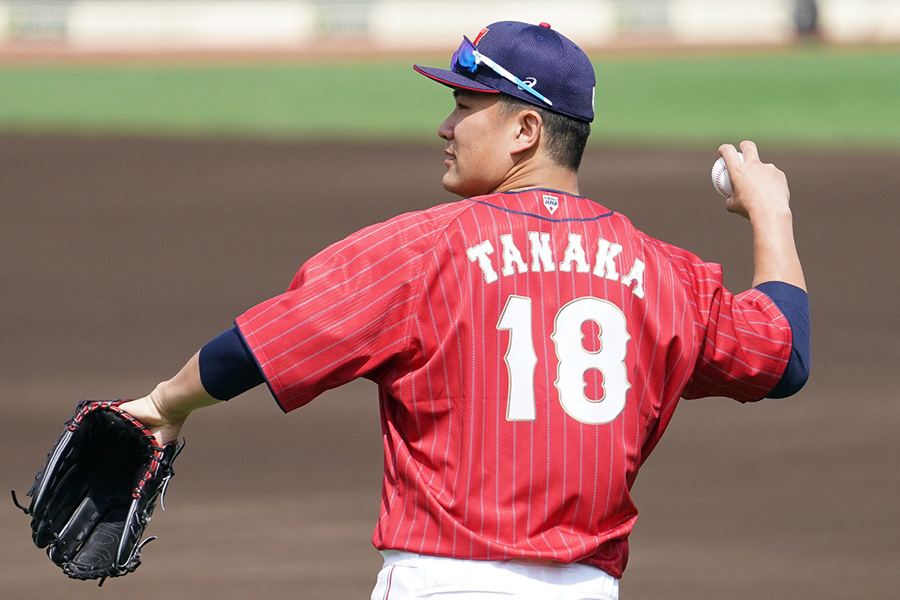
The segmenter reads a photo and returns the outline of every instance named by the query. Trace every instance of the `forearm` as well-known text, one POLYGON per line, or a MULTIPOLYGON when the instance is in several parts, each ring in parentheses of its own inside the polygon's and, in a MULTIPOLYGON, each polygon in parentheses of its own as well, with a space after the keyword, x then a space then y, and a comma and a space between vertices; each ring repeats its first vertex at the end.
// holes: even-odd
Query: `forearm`
POLYGON ((753 236, 754 270, 753 286, 770 281, 779 281, 793 285, 806 291, 806 285, 795 243, 788 182, 784 174, 772 164, 765 164, 760 161, 757 148, 753 142, 746 141, 741 144, 743 155, 742 159, 733 145, 726 144, 719 147, 719 154, 724 158, 735 192, 726 202, 726 209, 750 220, 753 236))
POLYGON ((751 213, 750 218, 753 231, 754 261, 754 271, 753 286, 767 294, 786 318, 791 328, 791 351, 788 362, 779 381, 766 397, 783 398, 793 395, 805 385, 810 375, 810 332, 809 303, 804 276, 794 240, 790 210, 786 207, 782 210, 771 211, 763 215, 751 213))
POLYGON ((185 420, 194 410, 230 399, 264 382, 264 377, 251 352, 244 342, 239 330, 235 327, 214 338, 192 357, 174 377, 157 385, 149 395, 131 402, 124 408, 150 428, 162 444, 176 439, 185 420))
POLYGON ((161 444, 176 440, 187 417, 196 409, 216 404, 220 401, 208 394, 201 382, 198 351, 174 377, 157 385, 149 395, 124 404, 123 409, 147 426, 161 444))
POLYGON ((220 401, 208 394, 203 385, 200 373, 199 352, 194 355, 174 377, 166 381, 159 383, 149 396, 161 413, 167 416, 170 420, 183 422, 193 410, 218 403, 220 401))
POLYGON ((753 251, 754 257, 753 286, 770 281, 782 281, 807 291, 806 284, 794 237, 791 210, 785 207, 749 215, 753 234, 753 251))

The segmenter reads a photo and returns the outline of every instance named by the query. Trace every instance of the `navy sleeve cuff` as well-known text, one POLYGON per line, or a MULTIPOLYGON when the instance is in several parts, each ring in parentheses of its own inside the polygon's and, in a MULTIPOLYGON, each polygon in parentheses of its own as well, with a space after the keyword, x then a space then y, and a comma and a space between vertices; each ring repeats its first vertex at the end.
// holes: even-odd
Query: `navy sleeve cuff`
POLYGON ((755 287, 770 297, 789 322, 792 332, 792 348, 788 364, 780 380, 766 397, 773 398, 783 398, 793 395, 803 387, 808 379, 810 372, 811 349, 810 338, 810 315, 808 294, 800 288, 783 282, 774 281, 761 284, 755 287))
POLYGON ((213 339, 202 348, 199 355, 200 374, 202 385, 209 395, 219 400, 228 400, 264 382, 263 374, 238 329, 234 327, 213 339))

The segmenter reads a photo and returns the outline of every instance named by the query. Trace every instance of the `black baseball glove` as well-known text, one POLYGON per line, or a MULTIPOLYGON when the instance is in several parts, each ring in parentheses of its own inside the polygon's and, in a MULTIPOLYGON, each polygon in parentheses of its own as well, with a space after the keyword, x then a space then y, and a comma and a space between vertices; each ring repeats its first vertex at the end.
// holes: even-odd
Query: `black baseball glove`
POLYGON ((140 565, 141 548, 154 538, 141 539, 156 505, 173 474, 172 463, 183 447, 173 442, 162 447, 143 425, 120 408, 123 401, 80 401, 75 413, 50 451, 44 468, 36 474, 34 484, 28 494, 32 501, 27 509, 12 494, 15 504, 32 518, 31 524, 33 540, 37 547, 46 548, 49 558, 72 579, 100 579, 101 586, 105 578, 122 576, 132 572, 140 565))

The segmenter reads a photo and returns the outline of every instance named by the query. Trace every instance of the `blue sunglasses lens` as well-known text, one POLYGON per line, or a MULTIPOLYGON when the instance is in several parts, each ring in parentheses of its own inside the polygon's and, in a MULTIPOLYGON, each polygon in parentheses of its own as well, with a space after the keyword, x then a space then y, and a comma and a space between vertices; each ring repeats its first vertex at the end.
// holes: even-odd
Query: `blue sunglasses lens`
POLYGON ((474 73, 477 69, 477 64, 475 60, 474 47, 468 40, 464 38, 461 44, 452 57, 451 69, 455 70, 458 68, 474 73))

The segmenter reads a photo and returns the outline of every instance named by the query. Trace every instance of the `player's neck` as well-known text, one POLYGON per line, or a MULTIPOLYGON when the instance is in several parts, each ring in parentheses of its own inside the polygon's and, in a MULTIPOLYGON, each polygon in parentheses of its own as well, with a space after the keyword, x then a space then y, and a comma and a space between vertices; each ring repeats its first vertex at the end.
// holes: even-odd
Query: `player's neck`
POLYGON ((535 170, 524 170, 515 172, 493 191, 498 192, 512 192, 538 188, 551 189, 573 195, 580 196, 577 173, 569 169, 554 166, 535 170))

